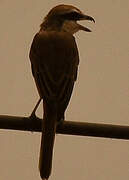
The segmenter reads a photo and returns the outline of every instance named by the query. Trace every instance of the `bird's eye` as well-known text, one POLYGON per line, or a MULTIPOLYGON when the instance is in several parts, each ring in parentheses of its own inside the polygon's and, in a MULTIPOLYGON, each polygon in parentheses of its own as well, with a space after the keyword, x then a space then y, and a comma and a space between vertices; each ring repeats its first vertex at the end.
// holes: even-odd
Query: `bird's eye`
POLYGON ((67 20, 78 20, 82 18, 82 15, 79 13, 74 11, 72 12, 66 13, 62 15, 63 18, 67 20))

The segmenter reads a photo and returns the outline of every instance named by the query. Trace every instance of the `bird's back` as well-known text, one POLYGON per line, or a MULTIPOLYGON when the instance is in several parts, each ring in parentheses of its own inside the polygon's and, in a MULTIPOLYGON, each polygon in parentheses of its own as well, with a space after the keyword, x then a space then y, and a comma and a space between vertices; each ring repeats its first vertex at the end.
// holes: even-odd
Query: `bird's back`
MULTIPOLYGON (((78 64, 79 62, 78 52, 76 44, 75 39, 71 34, 65 32, 45 31, 41 31, 35 35, 31 48, 30 55, 30 59, 32 64, 32 70, 34 77, 37 80, 39 76, 44 82, 44 86, 46 87, 47 95, 48 97, 48 93, 51 94, 50 91, 54 95, 59 97, 60 95, 61 88, 63 87, 62 84, 67 79, 74 82, 76 80, 78 64), (34 69, 33 67, 34 65, 35 67, 34 69)), ((40 80, 38 80, 39 82, 37 86, 40 86, 40 80)), ((38 89, 44 89, 40 87, 39 87, 38 89)), ((44 92, 40 93, 41 94, 45 94, 44 92)))

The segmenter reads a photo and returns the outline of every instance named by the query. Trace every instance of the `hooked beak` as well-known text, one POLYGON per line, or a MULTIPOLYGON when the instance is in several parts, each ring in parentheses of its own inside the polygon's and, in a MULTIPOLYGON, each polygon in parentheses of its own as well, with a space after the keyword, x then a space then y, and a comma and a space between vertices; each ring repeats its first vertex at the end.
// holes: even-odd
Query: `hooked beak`
MULTIPOLYGON (((80 20, 84 20, 93 21, 95 24, 95 21, 93 17, 83 14, 81 14, 81 16, 79 20, 80 22, 80 20)), ((92 31, 88 28, 79 24, 77 25, 79 25, 79 29, 87 32, 91 32, 92 31)))

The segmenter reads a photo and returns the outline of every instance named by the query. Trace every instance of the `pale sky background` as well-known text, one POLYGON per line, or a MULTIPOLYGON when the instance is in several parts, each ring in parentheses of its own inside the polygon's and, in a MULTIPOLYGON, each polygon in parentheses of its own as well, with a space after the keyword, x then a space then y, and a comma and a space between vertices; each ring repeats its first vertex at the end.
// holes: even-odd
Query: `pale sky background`
MULTIPOLYGON (((39 30, 39 26, 43 18, 52 7, 58 4, 71 4, 78 7, 87 14, 93 16, 96 20, 96 24, 89 22, 82 22, 92 29, 92 33, 79 32, 76 37, 80 54, 80 63, 78 80, 75 87, 71 102, 67 111, 66 120, 77 121, 118 124, 125 125, 129 125, 129 0, 85 0, 76 1, 70 0, 61 1, 57 0, 19 0, 0 0, 0 81, 1 85, 0 90, 0 101, 1 99, 0 112, 1 115, 9 115, 28 116, 38 98, 37 91, 31 73, 30 64, 28 56, 30 47, 34 34, 39 30)), ((129 141, 109 139, 99 138, 84 137, 57 135, 55 143, 52 175, 49 180, 115 180, 129 180, 129 141)), ((21 132, 15 131, 0 130, 0 180, 40 180, 38 168, 38 164, 40 144, 40 133, 21 132)), ((41 118, 42 113, 41 108, 38 113, 41 118)))

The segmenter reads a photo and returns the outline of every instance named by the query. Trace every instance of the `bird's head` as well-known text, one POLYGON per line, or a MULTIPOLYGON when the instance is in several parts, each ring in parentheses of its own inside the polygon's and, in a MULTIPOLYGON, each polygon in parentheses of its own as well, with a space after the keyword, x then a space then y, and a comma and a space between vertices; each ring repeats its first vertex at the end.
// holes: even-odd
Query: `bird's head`
POLYGON ((83 13, 77 8, 73 6, 69 5, 59 5, 51 9, 47 15, 44 19, 43 23, 41 25, 41 30, 48 30, 53 31, 51 30, 60 31, 65 31, 70 33, 73 34, 80 30, 85 30, 83 31, 91 32, 91 30, 86 27, 83 26, 79 24, 78 23, 77 21, 83 20, 87 20, 95 22, 94 18, 93 18, 90 16, 86 15, 83 13))

